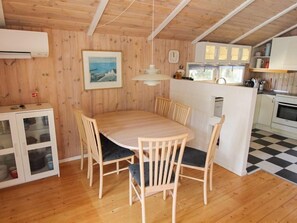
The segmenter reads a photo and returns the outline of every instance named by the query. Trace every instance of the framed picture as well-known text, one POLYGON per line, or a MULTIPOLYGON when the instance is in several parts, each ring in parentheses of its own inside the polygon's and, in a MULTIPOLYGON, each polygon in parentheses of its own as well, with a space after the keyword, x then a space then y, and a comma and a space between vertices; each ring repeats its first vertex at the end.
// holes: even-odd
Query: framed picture
POLYGON ((98 89, 113 88, 118 88, 122 87, 121 56, 121 52, 97 51, 82 51, 83 60, 84 80, 84 86, 86 90, 98 89))

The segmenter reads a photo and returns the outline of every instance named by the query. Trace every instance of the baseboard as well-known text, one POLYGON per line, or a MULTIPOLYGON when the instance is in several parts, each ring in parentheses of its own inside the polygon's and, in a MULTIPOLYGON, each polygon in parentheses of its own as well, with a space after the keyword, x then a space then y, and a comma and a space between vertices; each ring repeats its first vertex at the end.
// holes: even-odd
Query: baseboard
POLYGON ((269 126, 264 125, 256 123, 256 124, 253 125, 253 128, 255 128, 266 131, 276 134, 283 136, 288 138, 297 139, 297 134, 295 133, 289 132, 284 130, 273 128, 272 128, 269 126))
MULTIPOLYGON (((81 159, 81 156, 79 155, 77 156, 71 157, 59 160, 59 163, 63 163, 72 161, 81 159)), ((84 158, 87 158, 87 154, 84 154, 84 158)))

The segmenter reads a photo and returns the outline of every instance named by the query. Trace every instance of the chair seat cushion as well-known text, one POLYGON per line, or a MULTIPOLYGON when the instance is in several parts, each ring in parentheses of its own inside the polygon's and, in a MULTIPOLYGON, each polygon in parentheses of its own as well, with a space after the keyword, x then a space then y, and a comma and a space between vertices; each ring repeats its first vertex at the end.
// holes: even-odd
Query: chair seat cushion
POLYGON ((135 155, 135 153, 134 152, 130 150, 117 145, 117 144, 114 143, 101 134, 100 133, 100 138, 102 146, 102 151, 103 161, 110 161, 127 157, 135 155))
MULTIPOLYGON (((205 164, 207 153, 203 151, 189 147, 186 146, 184 152, 182 160, 182 164, 194 166, 199 167, 204 167, 205 165, 205 164)), ((175 158, 175 162, 177 162, 178 159, 179 149, 175 158)))
MULTIPOLYGON (((140 167, 139 163, 135 164, 129 164, 129 170, 132 176, 135 180, 139 186, 141 186, 140 173, 140 167)), ((146 187, 149 186, 150 182, 149 181, 149 162, 144 162, 144 175, 145 185, 146 187)), ((175 175, 173 171, 170 181, 170 183, 173 183, 175 178, 175 175)), ((155 166, 153 163, 153 172, 154 174, 154 167, 155 166)), ((159 168, 160 166, 160 162, 158 166, 159 168)), ((154 175, 153 178, 154 180, 154 175)))

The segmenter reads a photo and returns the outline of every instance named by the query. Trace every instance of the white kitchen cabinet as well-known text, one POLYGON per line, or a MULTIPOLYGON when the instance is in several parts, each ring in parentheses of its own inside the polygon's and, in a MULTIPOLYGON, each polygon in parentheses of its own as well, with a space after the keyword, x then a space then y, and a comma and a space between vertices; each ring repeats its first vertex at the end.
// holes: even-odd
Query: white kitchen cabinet
POLYGON ((6 187, 59 174, 59 169, 55 131, 53 110, 49 104, 43 104, 39 105, 32 104, 28 105, 25 105, 25 109, 18 106, 4 106, 0 107, 0 188, 6 187))
POLYGON ((251 47, 250 46, 238 45, 233 45, 229 44, 229 53, 230 53, 228 62, 232 65, 236 65, 245 64, 250 62, 251 51, 251 47))
POLYGON ((262 96, 262 94, 258 94, 257 96, 255 108, 253 121, 253 125, 254 125, 259 122, 258 121, 260 111, 262 96))
POLYGON ((274 102, 275 96, 273 95, 262 94, 261 97, 261 103, 258 118, 258 124, 265 125, 265 126, 269 126, 271 125, 273 110, 274 106, 274 102))
POLYGON ((287 37, 273 38, 272 43, 272 47, 270 59, 269 69, 276 69, 293 70, 297 70, 297 36, 290 36, 292 37, 287 37))
POLYGON ((206 64, 223 65, 238 65, 242 64, 249 63, 250 60, 251 48, 250 46, 227 44, 208 42, 199 42, 196 44, 195 61, 195 62, 200 63, 206 64))

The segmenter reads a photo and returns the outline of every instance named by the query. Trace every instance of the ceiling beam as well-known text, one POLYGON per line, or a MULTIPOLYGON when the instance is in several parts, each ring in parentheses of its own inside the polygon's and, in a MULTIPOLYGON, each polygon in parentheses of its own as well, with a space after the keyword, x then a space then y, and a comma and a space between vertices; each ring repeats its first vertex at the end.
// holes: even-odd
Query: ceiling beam
POLYGON ((296 24, 292 26, 275 35, 274 36, 267 39, 261 42, 254 46, 252 47, 255 48, 262 45, 267 42, 273 39, 274 38, 279 36, 292 30, 297 27, 297 24, 296 24))
POLYGON ((241 36, 240 36, 234 40, 230 42, 232 44, 237 42, 243 39, 249 35, 255 32, 261 28, 272 22, 285 14, 294 9, 297 7, 297 3, 296 3, 292 5, 286 9, 274 16, 267 20, 261 24, 255 27, 241 36))
POLYGON ((203 33, 196 38, 196 39, 192 41, 192 44, 196 44, 198 42, 206 36, 215 30, 222 25, 227 21, 251 4, 251 3, 255 1, 256 0, 248 0, 246 1, 236 8, 223 18, 220 20, 215 24, 203 33))
POLYGON ((93 17, 93 19, 89 27, 87 34, 88 36, 92 36, 100 20, 107 5, 109 1, 110 0, 101 0, 99 4, 93 17))
POLYGON ((148 37, 147 40, 150 41, 162 31, 180 12, 191 0, 182 0, 179 4, 169 15, 148 37))
POLYGON ((6 24, 5 23, 4 11, 3 10, 2 0, 0 0, 0 27, 5 27, 6 24))

